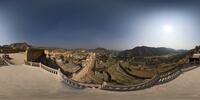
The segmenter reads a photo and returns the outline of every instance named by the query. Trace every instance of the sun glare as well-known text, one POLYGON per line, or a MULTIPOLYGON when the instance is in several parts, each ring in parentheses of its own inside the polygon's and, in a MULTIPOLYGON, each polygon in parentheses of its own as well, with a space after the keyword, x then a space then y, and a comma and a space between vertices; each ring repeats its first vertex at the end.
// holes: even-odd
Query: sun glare
POLYGON ((173 31, 173 27, 170 25, 164 25, 163 28, 164 31, 168 33, 172 32, 173 31))

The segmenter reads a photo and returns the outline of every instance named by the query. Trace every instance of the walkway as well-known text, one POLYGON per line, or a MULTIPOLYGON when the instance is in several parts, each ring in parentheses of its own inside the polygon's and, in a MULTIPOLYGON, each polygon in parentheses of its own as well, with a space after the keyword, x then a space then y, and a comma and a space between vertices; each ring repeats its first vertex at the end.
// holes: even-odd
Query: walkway
POLYGON ((122 100, 120 99, 127 100, 135 100, 133 99, 142 100, 148 99, 153 100, 161 100, 159 99, 166 100, 172 99, 177 100, 196 100, 194 99, 199 100, 200 98, 200 82, 199 78, 200 68, 195 69, 185 73, 180 76, 176 79, 168 83, 160 85, 158 85, 148 89, 138 91, 120 92, 103 91, 98 89, 93 89, 77 90, 71 89, 65 85, 55 77, 51 74, 36 67, 28 67, 22 66, 18 65, 20 66, 9 66, 1 67, 0 70, 0 98, 9 99, 20 98, 26 100, 27 98, 32 99, 56 99, 63 100, 67 98, 69 100, 86 100, 91 99, 100 100, 104 99, 105 100, 122 100))
POLYGON ((108 100, 122 100, 120 99, 127 100, 199 100, 200 98, 200 81, 199 79, 200 67, 184 73, 174 80, 168 83, 160 85, 157 85, 153 87, 146 89, 138 91, 120 92, 103 91, 98 89, 89 89, 79 90, 73 89, 69 87, 63 83, 54 75, 40 68, 36 67, 32 67, 24 65, 12 65, 10 66, 6 66, 0 67, 0 99, 8 99, 6 100, 13 99, 29 100, 33 99, 38 100, 38 99, 43 100, 47 99, 54 100, 54 99, 59 100, 67 100, 65 99, 72 100, 108 100))
POLYGON ((69 90, 63 83, 54 76, 51 74, 42 70, 39 68, 20 66, 13 66, 15 65, 11 66, 0 67, 0 97, 5 96, 5 97, 16 96, 29 96, 40 95, 38 96, 47 95, 55 95, 62 94, 62 92, 65 92, 69 90))

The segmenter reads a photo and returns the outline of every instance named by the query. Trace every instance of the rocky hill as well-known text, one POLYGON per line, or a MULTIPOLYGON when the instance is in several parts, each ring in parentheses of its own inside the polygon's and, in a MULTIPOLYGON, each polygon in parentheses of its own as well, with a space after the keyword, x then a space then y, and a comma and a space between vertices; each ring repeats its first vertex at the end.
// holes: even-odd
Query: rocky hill
POLYGON ((30 47, 32 46, 30 45, 25 42, 21 43, 14 43, 9 45, 9 47, 13 48, 14 49, 25 50, 30 47))
POLYGON ((87 51, 91 52, 95 52, 97 54, 103 55, 107 55, 111 53, 110 50, 108 50, 104 48, 97 48, 93 49, 90 49, 87 51))
POLYGON ((154 47, 140 46, 141 47, 136 47, 132 49, 123 51, 122 50, 119 54, 119 56, 124 57, 137 57, 152 56, 159 56, 173 53, 180 52, 178 51, 170 48, 160 47, 156 48, 154 47))
POLYGON ((32 47, 32 46, 24 42, 25 43, 12 43, 14 44, 0 46, 0 52, 3 53, 8 53, 21 52, 26 50, 27 48, 32 47))

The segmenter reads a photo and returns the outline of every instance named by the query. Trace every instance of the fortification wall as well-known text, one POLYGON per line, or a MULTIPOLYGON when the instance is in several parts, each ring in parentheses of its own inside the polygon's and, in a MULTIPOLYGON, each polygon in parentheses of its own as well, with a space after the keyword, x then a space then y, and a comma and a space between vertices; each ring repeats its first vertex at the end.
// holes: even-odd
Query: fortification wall
POLYGON ((86 80, 84 79, 91 75, 94 75, 94 71, 93 71, 96 59, 95 53, 91 53, 89 57, 88 57, 86 61, 87 61, 86 67, 85 65, 84 68, 78 73, 73 75, 72 79, 78 81, 84 82, 86 80))

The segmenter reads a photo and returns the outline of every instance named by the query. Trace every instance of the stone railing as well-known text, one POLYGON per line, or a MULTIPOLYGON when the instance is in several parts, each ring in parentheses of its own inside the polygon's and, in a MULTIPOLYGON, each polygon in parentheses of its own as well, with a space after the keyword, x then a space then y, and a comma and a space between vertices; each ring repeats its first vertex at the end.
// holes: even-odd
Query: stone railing
POLYGON ((25 64, 28 65, 32 66, 33 67, 40 67, 40 63, 32 62, 28 62, 24 61, 25 64))
POLYGON ((156 75, 150 80, 140 84, 132 85, 109 85, 105 83, 101 85, 103 86, 100 88, 104 90, 117 91, 131 91, 145 89, 151 87, 155 85, 163 84, 171 81, 175 79, 185 71, 191 70, 198 67, 199 66, 194 66, 192 67, 186 67, 188 68, 182 67, 176 67, 173 69, 167 72, 162 73, 158 75, 156 75))
POLYGON ((8 59, 7 59, 5 55, 2 55, 2 60, 4 60, 4 62, 8 65, 13 65, 13 63, 8 59))
POLYGON ((181 69, 177 67, 174 68, 166 72, 163 72, 159 74, 160 78, 166 77, 174 73, 179 70, 181 69))
MULTIPOLYGON (((113 85, 107 84, 105 81, 104 83, 100 85, 96 84, 91 84, 81 83, 77 81, 73 80, 69 78, 60 71, 62 70, 58 69, 59 70, 51 68, 45 65, 40 63, 30 62, 25 62, 26 65, 28 65, 41 68, 55 75, 64 82, 67 86, 78 89, 91 88, 98 88, 103 90, 116 91, 133 91, 140 90, 152 87, 152 86, 166 83, 171 81, 178 77, 182 72, 183 69, 186 70, 185 68, 177 67, 167 72, 162 73, 158 75, 155 75, 152 79, 148 79, 148 80, 142 83, 133 85, 113 85)), ((189 67, 186 69, 190 69, 189 67)))
POLYGON ((102 84, 102 85, 101 89, 105 90, 118 91, 130 91, 139 90, 152 87, 159 79, 159 78, 157 75, 152 78, 152 79, 142 83, 133 85, 107 85, 106 83, 102 84))
POLYGON ((169 82, 175 79, 182 73, 181 68, 178 67, 168 72, 164 73, 160 75, 159 74, 159 79, 155 84, 155 85, 162 84, 169 82))
POLYGON ((102 85, 100 84, 90 84, 82 83, 78 83, 86 87, 87 88, 97 88, 101 89, 102 85))
POLYGON ((8 65, 2 57, 0 57, 0 66, 3 66, 8 65))
POLYGON ((43 64, 39 63, 39 67, 40 67, 45 70, 53 74, 57 75, 58 74, 58 70, 51 68, 43 64))
POLYGON ((65 84, 73 88, 81 89, 85 88, 85 86, 81 84, 79 84, 79 82, 72 80, 65 76, 60 70, 59 68, 58 71, 58 78, 59 76, 61 80, 62 79, 65 84))
POLYGON ((82 89, 86 87, 82 84, 78 84, 80 83, 70 79, 63 74, 60 70, 61 69, 56 70, 58 69, 54 69, 47 66, 41 63, 31 62, 25 62, 25 64, 31 66, 32 67, 36 67, 41 68, 46 71, 57 76, 59 78, 67 85, 73 88, 75 88, 82 89))
POLYGON ((190 68, 191 65, 192 64, 188 65, 185 65, 181 70, 182 72, 186 72, 194 69, 199 67, 199 64, 193 64, 192 68, 191 66, 190 68))

